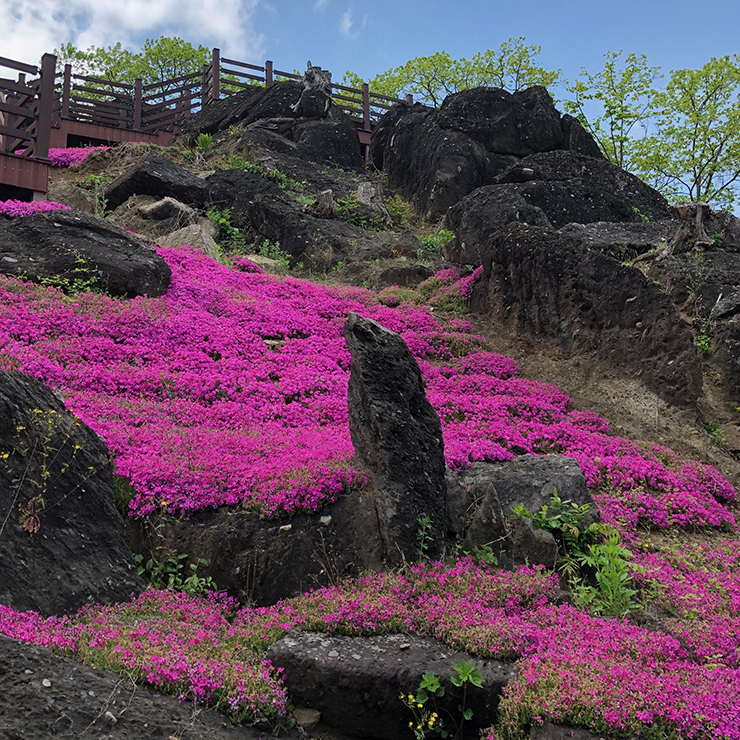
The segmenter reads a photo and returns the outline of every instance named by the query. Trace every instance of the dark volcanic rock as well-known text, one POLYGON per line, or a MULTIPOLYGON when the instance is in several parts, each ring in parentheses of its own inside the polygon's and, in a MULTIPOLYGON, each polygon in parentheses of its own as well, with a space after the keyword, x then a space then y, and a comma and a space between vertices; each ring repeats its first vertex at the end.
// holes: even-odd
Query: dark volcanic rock
MULTIPOLYGON (((228 170, 217 172, 207 178, 210 202, 215 205, 232 208, 231 222, 237 227, 256 239, 279 243, 280 249, 290 255, 294 263, 303 262, 306 267, 318 271, 327 270, 338 261, 345 261, 349 255, 357 255, 361 260, 364 253, 377 248, 378 242, 377 234, 338 220, 317 218, 302 212, 277 185, 263 177, 247 171, 228 170)), ((385 241, 396 236, 389 234, 385 241)))
POLYGON ((355 172, 364 172, 365 168, 361 152, 357 133, 348 116, 342 113, 336 120, 328 121, 311 121, 304 123, 297 127, 294 136, 297 146, 297 153, 301 156, 312 161, 355 172))
POLYGON ((373 499, 368 491, 356 491, 340 497, 336 503, 325 506, 317 513, 297 513, 281 519, 263 519, 255 512, 224 509, 196 511, 188 520, 165 517, 155 534, 146 520, 127 518, 128 539, 135 551, 158 557, 157 548, 187 553, 193 558, 199 557, 208 560, 208 565, 199 569, 198 576, 211 576, 219 588, 237 596, 242 602, 265 606, 299 595, 316 586, 335 585, 344 578, 381 569, 383 548, 373 499))
POLYGON ((115 209, 134 195, 150 195, 162 198, 168 196, 188 205, 201 208, 205 203, 207 189, 203 180, 170 160, 157 154, 150 154, 139 164, 135 165, 108 184, 105 189, 105 196, 109 208, 115 209))
MULTIPOLYGON (((511 222, 521 222, 536 226, 560 228, 572 223, 589 224, 596 222, 631 222, 643 227, 650 227, 654 221, 674 222, 673 233, 678 224, 674 220, 674 213, 663 196, 632 175, 607 161, 568 151, 558 151, 536 154, 525 158, 494 179, 494 184, 479 188, 448 210, 445 220, 445 226, 455 232, 457 238, 444 248, 447 259, 465 264, 480 264, 486 243, 497 230, 511 222)), ((670 230, 665 223, 660 233, 670 230)))
POLYGON ((274 666, 283 667, 286 686, 293 700, 320 711, 322 722, 354 737, 384 738, 390 740, 408 738, 411 713, 399 699, 401 693, 415 692, 425 672, 435 673, 446 688, 446 695, 438 702, 444 716, 459 717, 460 692, 450 682, 453 664, 460 660, 476 666, 483 676, 483 688, 469 687, 465 704, 473 710, 472 720, 468 726, 473 731, 492 725, 503 687, 517 676, 513 664, 480 659, 458 652, 431 638, 418 635, 383 635, 353 638, 295 631, 273 644, 266 653, 274 666))
POLYGON ((698 399, 702 383, 701 364, 695 349, 690 328, 681 318, 672 300, 637 269, 624 266, 608 256, 588 251, 571 237, 546 229, 511 223, 490 238, 483 260, 484 278, 470 300, 473 310, 494 311, 517 330, 556 339, 568 353, 593 352, 614 368, 639 378, 650 390, 674 405, 690 405, 698 399))
POLYGON ((348 390, 349 425, 356 456, 370 473, 374 484, 378 517, 387 560, 391 563, 416 560, 417 551, 417 533, 420 518, 426 516, 431 520, 428 555, 433 560, 444 553, 444 534, 446 483, 441 424, 438 416, 426 397, 419 367, 402 338, 372 321, 350 312, 345 322, 344 335, 353 360, 348 390))
POLYGON ((386 171, 391 186, 410 199, 431 220, 443 216, 449 207, 477 188, 492 182, 495 176, 522 158, 535 153, 569 148, 590 156, 600 156, 597 145, 571 116, 561 118, 546 90, 540 86, 511 94, 498 88, 475 88, 448 96, 440 108, 432 110, 419 106, 396 105, 381 120, 373 136, 370 155, 375 166, 386 171))
POLYGON ((178 128, 175 140, 182 142, 191 147, 200 133, 214 134, 221 130, 225 130, 241 121, 245 114, 264 93, 264 88, 251 86, 211 104, 204 106, 194 115, 190 117, 182 124, 178 128))
POLYGON ((659 281, 661 287, 685 313, 696 316, 695 327, 708 333, 712 360, 720 372, 718 379, 735 403, 740 401, 740 255, 734 251, 729 252, 717 250, 700 252, 694 251, 683 254, 660 257, 647 264, 646 274, 650 279, 659 281))
POLYGON ((551 532, 535 527, 530 519, 522 517, 515 520, 512 525, 510 550, 513 566, 526 565, 543 565, 546 570, 554 570, 557 563, 559 552, 557 543, 551 532))
POLYGON ((662 219, 657 221, 621 222, 598 222, 586 224, 571 223, 560 229, 561 233, 571 235, 578 242, 589 250, 601 252, 619 260, 632 259, 644 253, 666 245, 674 235, 678 225, 676 219, 662 219))
POLYGON ((448 471, 447 520, 448 533, 458 540, 462 540, 464 549, 471 551, 476 547, 488 545, 506 567, 527 561, 552 566, 558 550, 554 540, 541 530, 529 531, 527 524, 516 524, 511 531, 511 519, 514 508, 521 503, 533 514, 550 502, 555 490, 562 500, 569 500, 578 505, 588 504, 591 512, 585 521, 589 523, 600 520, 599 510, 587 488, 584 475, 575 460, 557 455, 522 455, 509 462, 497 463, 477 462, 455 473, 448 471))
POLYGON ((102 439, 67 410, 61 400, 39 380, 15 371, 0 373, 0 524, 0 602, 21 611, 36 610, 46 615, 72 613, 88 602, 123 602, 144 589, 124 540, 124 523, 115 506, 110 458, 102 439))
POLYGON ((77 211, 60 210, 11 219, 0 217, 0 271, 37 282, 45 280, 83 280, 95 277, 100 286, 111 294, 131 297, 141 295, 153 297, 164 294, 171 280, 171 270, 161 257, 150 247, 104 219, 77 211))
MULTIPOLYGON (((140 740, 144 738, 180 738, 184 740, 257 740, 269 734, 252 728, 231 725, 220 712, 199 707, 195 712, 192 703, 181 702, 174 696, 161 695, 155 687, 138 685, 118 674, 95 669, 72 659, 57 656, 47 649, 0 636, 0 736, 5 740, 76 740, 85 737, 113 740, 140 740)), ((298 738, 297 730, 281 732, 281 737, 298 738)))

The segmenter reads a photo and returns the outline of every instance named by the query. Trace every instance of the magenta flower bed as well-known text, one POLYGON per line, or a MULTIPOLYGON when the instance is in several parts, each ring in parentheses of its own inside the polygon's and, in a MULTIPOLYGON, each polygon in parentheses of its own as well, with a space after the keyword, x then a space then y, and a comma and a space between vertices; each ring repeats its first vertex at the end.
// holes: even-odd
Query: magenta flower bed
POLYGON ((31 215, 35 213, 52 211, 57 210, 70 209, 69 206, 51 201, 40 201, 24 202, 16 200, 9 200, 5 201, 0 201, 0 215, 4 215, 10 217, 18 217, 31 215))
MULTIPOLYGON (((68 298, 51 289, 37 289, 6 277, 0 281, 0 348, 6 361, 62 390, 69 406, 106 439, 119 474, 129 477, 137 492, 130 511, 141 516, 159 509, 186 513, 206 507, 241 504, 270 515, 302 509, 315 510, 364 478, 349 464, 353 452, 347 422, 346 396, 350 359, 341 331, 347 311, 358 312, 401 334, 419 360, 431 402, 441 415, 448 464, 455 470, 476 460, 508 460, 519 454, 556 452, 574 457, 582 467, 607 520, 633 532, 640 522, 651 526, 736 525, 728 505, 738 494, 713 467, 680 461, 671 451, 609 436, 606 423, 595 415, 571 410, 568 397, 551 385, 519 378, 515 362, 496 353, 460 318, 444 325, 427 309, 406 301, 394 309, 382 304, 375 293, 357 288, 332 288, 258 272, 232 270, 188 248, 159 251, 173 269, 173 283, 164 298, 119 300, 87 293, 68 298)), ((439 290, 460 295, 453 276, 444 275, 439 290)), ((463 292, 469 289, 470 277, 461 280, 463 292)))
POLYGON ((0 632, 77 656, 93 666, 131 672, 144 681, 184 697, 194 697, 221 707, 235 718, 250 721, 260 710, 276 721, 286 713, 285 696, 276 671, 260 657, 266 647, 294 627, 350 635, 411 631, 432 635, 450 645, 484 657, 519 660, 519 675, 504 692, 498 727, 489 733, 489 738, 523 739, 522 728, 544 720, 581 725, 596 731, 664 738, 740 738, 740 670, 721 663, 697 663, 674 637, 619 621, 591 617, 568 605, 552 605, 558 577, 529 566, 512 572, 487 572, 465 557, 452 566, 437 564, 413 567, 406 575, 380 574, 338 587, 321 589, 268 608, 235 610, 230 599, 198 599, 168 592, 148 592, 129 605, 85 608, 77 617, 43 619, 33 613, 21 614, 0 606, 0 632))
POLYGON ((53 167, 73 167, 80 166, 93 151, 100 150, 104 151, 110 148, 106 146, 94 146, 90 147, 78 148, 73 147, 63 148, 49 148, 49 158, 53 167))

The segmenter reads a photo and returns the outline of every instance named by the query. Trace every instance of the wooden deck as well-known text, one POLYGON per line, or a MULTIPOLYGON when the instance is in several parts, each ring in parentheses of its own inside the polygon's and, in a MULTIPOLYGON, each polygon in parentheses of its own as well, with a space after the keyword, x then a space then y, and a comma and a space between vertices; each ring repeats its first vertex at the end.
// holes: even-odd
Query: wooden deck
MULTIPOLYGON (((183 121, 204 107, 250 86, 269 87, 279 80, 301 80, 301 75, 275 69, 272 60, 260 66, 221 57, 219 49, 213 49, 210 62, 200 72, 146 85, 139 78, 132 84, 111 82, 101 78, 74 74, 71 65, 66 65, 62 73, 56 73, 56 56, 45 54, 40 68, 0 56, 0 193, 9 189, 32 192, 34 198, 42 197, 48 187, 48 149, 89 144, 113 144, 123 142, 147 142, 164 145, 170 141, 183 121), (3 77, 3 67, 12 70, 12 76, 3 77)), ((413 103, 410 96, 402 100, 372 93, 366 84, 357 89, 332 83, 332 95, 335 105, 345 111, 356 128, 360 145, 366 154, 371 134, 380 117, 397 102, 413 103)))

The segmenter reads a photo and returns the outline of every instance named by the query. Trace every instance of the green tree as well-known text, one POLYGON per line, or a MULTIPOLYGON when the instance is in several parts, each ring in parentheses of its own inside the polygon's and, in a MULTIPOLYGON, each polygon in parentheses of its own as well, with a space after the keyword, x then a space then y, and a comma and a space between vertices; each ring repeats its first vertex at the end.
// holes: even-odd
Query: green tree
POLYGON ((560 78, 561 70, 549 71, 535 64, 535 59, 542 52, 539 45, 525 45, 525 37, 515 37, 503 42, 497 51, 489 50, 475 55, 469 66, 468 86, 487 86, 503 88, 511 92, 537 85, 549 88, 557 84, 560 78))
POLYGON ((119 42, 115 46, 101 47, 90 46, 87 50, 78 49, 71 43, 63 44, 60 49, 54 49, 54 53, 57 57, 57 64, 61 71, 65 64, 72 64, 74 74, 94 76, 111 82, 132 83, 136 76, 135 69, 138 62, 138 55, 124 49, 119 42))
POLYGON ((709 202, 724 208, 734 204, 740 169, 740 55, 713 58, 699 70, 683 69, 672 71, 665 91, 658 94, 655 100, 655 133, 636 142, 634 157, 635 172, 659 189, 671 200, 686 199, 709 202))
MULTIPOLYGON (((477 86, 501 87, 512 92, 534 85, 550 86, 556 84, 560 76, 560 70, 548 71, 534 63, 542 48, 535 45, 526 46, 524 37, 516 37, 502 43, 498 50, 489 50, 475 55, 472 60, 462 59, 456 60, 444 51, 410 60, 403 65, 381 73, 369 81, 371 91, 385 95, 401 98, 411 93, 417 101, 437 107, 451 93, 477 86)), ((357 74, 347 71, 341 84, 358 88, 364 82, 357 74)))
MULTIPOLYGON (((145 84, 153 84, 157 82, 174 79, 201 71, 203 65, 210 61, 211 53, 210 49, 201 45, 195 47, 178 37, 169 37, 163 36, 157 39, 147 39, 144 44, 140 53, 136 55, 136 62, 134 66, 135 77, 141 77, 145 84)), ((162 87, 163 93, 179 85, 175 84, 162 87)))
POLYGON ((564 109, 577 117, 586 130, 590 132, 607 158, 621 167, 630 168, 636 137, 636 129, 648 120, 654 109, 657 92, 653 87, 654 81, 661 76, 659 67, 649 67, 646 55, 630 53, 622 62, 622 50, 615 52, 610 51, 605 54, 606 61, 603 70, 592 75, 584 67, 578 80, 566 83, 566 90, 572 95, 572 99, 564 101, 564 109), (594 115, 591 110, 599 113, 594 115))
MULTIPOLYGON (((72 65, 75 74, 95 76, 113 82, 132 84, 139 76, 145 84, 153 84, 201 71, 203 65, 209 61, 211 52, 207 47, 201 46, 195 47, 179 38, 163 36, 157 39, 147 39, 139 52, 134 53, 123 48, 119 42, 115 46, 101 47, 90 46, 87 50, 78 49, 71 43, 64 44, 54 52, 61 67, 68 63, 72 65)), ((165 94, 176 85, 163 85, 161 92, 165 94)))

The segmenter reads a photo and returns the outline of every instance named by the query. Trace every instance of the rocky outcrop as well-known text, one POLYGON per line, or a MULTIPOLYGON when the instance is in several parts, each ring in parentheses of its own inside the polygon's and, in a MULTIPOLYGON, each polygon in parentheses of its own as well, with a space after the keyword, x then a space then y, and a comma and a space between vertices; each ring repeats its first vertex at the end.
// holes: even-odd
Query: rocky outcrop
MULTIPOLYGON (((566 150, 536 154, 525 158, 493 179, 493 184, 479 188, 450 208, 445 217, 445 226, 456 233, 456 239, 445 247, 445 256, 452 261, 467 264, 481 264, 484 245, 497 230, 512 222, 559 229, 569 224, 591 224, 595 222, 633 222, 637 228, 656 222, 671 222, 676 216, 663 196, 629 173, 603 159, 597 159, 566 150)), ((660 233, 675 233, 677 222, 673 221, 672 232, 667 223, 660 229, 660 233)))
POLYGON ((205 204, 207 188, 203 180, 160 154, 149 154, 139 163, 134 165, 110 182, 105 189, 105 197, 109 208, 116 209, 134 195, 146 195, 155 196, 160 199, 168 196, 189 206, 201 207, 205 204))
POLYGON ((419 635, 382 635, 354 638, 294 631, 272 645, 267 654, 274 666, 284 668, 285 685, 294 701, 321 711, 321 721, 353 737, 401 740, 409 736, 409 722, 413 715, 399 699, 400 694, 415 693, 424 673, 432 673, 438 676, 447 693, 438 702, 443 718, 459 716, 460 691, 449 681, 453 664, 458 661, 474 665, 483 675, 483 688, 468 687, 465 706, 473 710, 472 721, 466 726, 473 731, 492 725, 503 687, 517 676, 513 664, 480 659, 458 652, 431 638, 419 635))
POLYGON ((356 457, 371 475, 385 558, 391 565, 416 560, 418 549, 417 535, 420 518, 428 518, 427 555, 434 560, 444 554, 446 479, 441 424, 438 416, 426 397, 419 367, 402 338, 369 319, 350 313, 345 321, 344 336, 353 360, 348 389, 349 427, 356 457))
POLYGON ((100 288, 113 295, 132 297, 139 295, 154 297, 164 294, 171 280, 171 270, 155 250, 104 219, 74 210, 59 210, 13 219, 0 217, 0 272, 38 282, 45 282, 63 287, 77 282, 100 288))
MULTIPOLYGON (((295 81, 280 81, 267 88, 258 88, 237 94, 204 109, 191 118, 178 132, 177 139, 192 146, 199 132, 213 134, 227 131, 238 125, 244 132, 245 138, 264 138, 261 134, 265 131, 272 133, 296 156, 310 161, 358 172, 364 172, 364 164, 356 131, 348 115, 331 103, 331 98, 321 91, 306 89, 302 83, 295 81)), ((280 142, 272 142, 273 146, 279 146, 280 142)))
MULTIPOLYGON (((105 738, 109 740, 136 740, 140 738, 181 738, 185 740, 258 740, 267 734, 255 728, 231 725, 219 711, 194 706, 162 693, 155 687, 138 685, 116 673, 94 669, 74 659, 56 656, 46 648, 19 642, 0 635, 0 731, 4 738, 19 740, 77 740, 83 737, 105 738)), ((298 739, 299 734, 297 730, 282 730, 281 737, 298 739)))
POLYGON ((568 353, 594 352, 617 371, 640 379, 647 387, 669 403, 681 406, 693 404, 698 398, 702 385, 701 364, 694 347, 692 332, 669 297, 639 271, 602 254, 590 252, 570 236, 547 229, 514 223, 498 231, 480 246, 484 269, 484 278, 474 290, 471 305, 476 310, 494 312, 517 331, 552 338, 568 353))
POLYGON ((111 463, 103 440, 66 409, 61 399, 39 380, 18 372, 0 372, 0 549, 0 602, 21 611, 36 610, 46 615, 72 613, 87 603, 128 601, 131 595, 144 590, 125 542, 123 519, 115 507, 111 463))
POLYGON ((428 220, 438 219, 453 205, 477 188, 491 183, 498 174, 528 155, 562 149, 570 149, 591 157, 601 157, 598 146, 576 120, 569 116, 561 117, 546 90, 540 86, 511 94, 498 88, 476 88, 449 95, 440 108, 433 110, 417 105, 396 104, 381 120, 373 135, 370 154, 373 164, 387 174, 390 186, 409 198, 428 220))
POLYGON ((207 178, 210 202, 218 207, 231 209, 231 223, 260 244, 266 239, 272 244, 279 244, 280 249, 291 257, 294 264, 303 263, 306 268, 316 271, 326 271, 339 261, 373 259, 379 256, 379 252, 390 257, 394 247, 400 240, 400 235, 390 232, 381 235, 336 219, 317 218, 301 211, 293 200, 273 182, 252 172, 240 170, 226 170, 217 172, 207 178))

